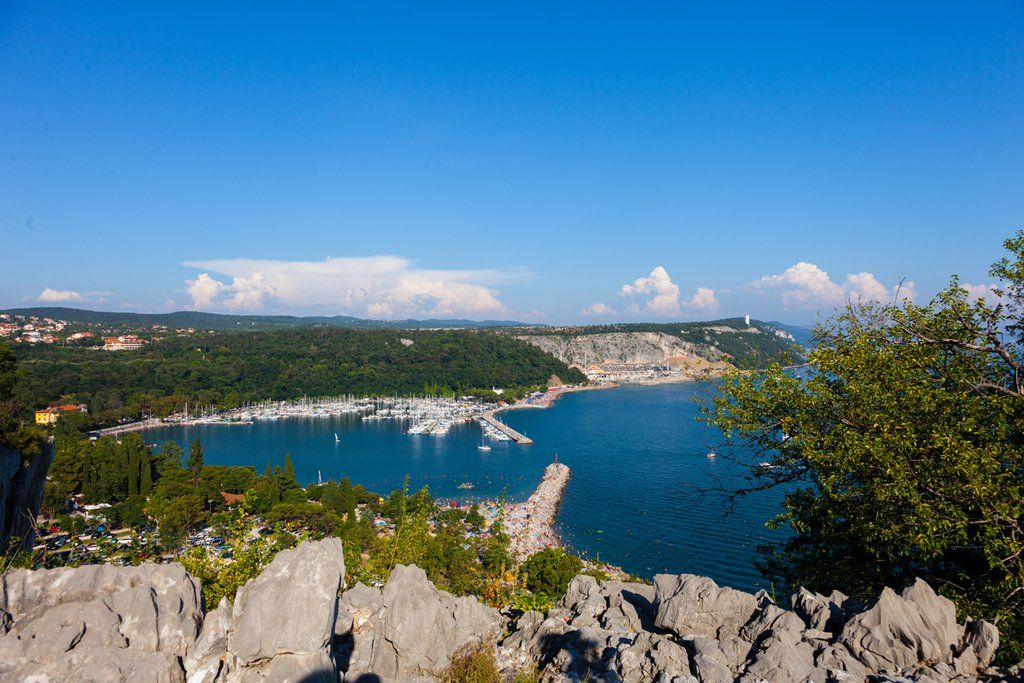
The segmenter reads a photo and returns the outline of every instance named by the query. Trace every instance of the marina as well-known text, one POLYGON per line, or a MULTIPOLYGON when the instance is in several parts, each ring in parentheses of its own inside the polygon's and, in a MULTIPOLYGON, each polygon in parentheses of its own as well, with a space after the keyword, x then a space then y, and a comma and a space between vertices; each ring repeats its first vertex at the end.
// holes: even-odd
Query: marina
POLYGON ((480 415, 479 420, 489 425, 489 426, 498 433, 492 437, 500 440, 501 436, 514 441, 518 444, 523 445, 533 444, 532 440, 519 432, 498 420, 495 416, 496 411, 489 411, 480 415))
MULTIPOLYGON (((572 472, 556 511, 553 533, 539 535, 544 544, 562 542, 569 551, 621 567, 628 572, 648 577, 663 571, 683 571, 711 576, 719 583, 748 590, 766 587, 754 565, 759 556, 755 547, 780 537, 785 531, 768 531, 763 523, 781 510, 782 491, 761 492, 741 500, 727 516, 725 500, 708 490, 734 482, 742 485, 749 472, 719 450, 718 435, 699 420, 699 407, 692 399, 708 396, 713 384, 693 382, 646 387, 623 387, 610 391, 564 391, 550 409, 511 409, 499 414, 508 427, 535 440, 534 446, 521 447, 484 420, 454 421, 445 436, 406 433, 417 421, 398 417, 407 410, 386 398, 369 412, 340 412, 327 416, 254 419, 251 425, 226 428, 221 424, 161 424, 146 432, 146 442, 161 444, 171 439, 186 449, 197 438, 201 438, 207 464, 248 465, 259 471, 283 464, 288 453, 301 484, 346 478, 384 496, 401 487, 407 474, 413 491, 427 485, 433 497, 466 503, 505 500, 507 504, 521 504, 533 494, 555 452, 572 472), (481 428, 503 435, 506 441, 481 435, 481 428), (480 451, 482 442, 493 450, 480 451)), ((437 399, 416 399, 425 414, 437 399)))

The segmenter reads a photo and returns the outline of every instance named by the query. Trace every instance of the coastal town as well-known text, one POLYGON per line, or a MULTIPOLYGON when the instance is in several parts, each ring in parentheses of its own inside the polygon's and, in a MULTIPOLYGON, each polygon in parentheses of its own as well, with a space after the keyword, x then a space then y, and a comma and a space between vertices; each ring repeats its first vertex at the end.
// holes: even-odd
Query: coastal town
MULTIPOLYGON (((154 522, 127 524, 110 503, 86 503, 80 493, 67 500, 67 511, 55 516, 39 515, 33 549, 34 565, 39 567, 102 563, 124 566, 150 561, 164 563, 180 560, 196 550, 230 563, 236 553, 258 540, 280 531, 272 515, 246 513, 246 495, 221 491, 219 503, 224 512, 212 524, 192 529, 175 545, 168 545, 154 522), (245 519, 246 533, 233 540, 230 519, 245 519)), ((471 524, 465 531, 467 538, 486 543, 507 539, 509 557, 518 565, 542 551, 565 548, 557 527, 558 510, 570 479, 570 469, 555 457, 555 461, 547 466, 535 491, 524 501, 437 499, 430 502, 432 512, 427 515, 429 533, 436 536, 450 513, 456 513, 471 524)), ((375 535, 382 538, 394 537, 401 522, 384 497, 371 494, 355 505, 349 514, 367 522, 375 535)), ((584 567, 605 576, 625 579, 629 575, 620 568, 594 560, 584 560, 584 567)), ((306 505, 320 505, 319 484, 298 490, 306 505)), ((305 534, 302 520, 287 528, 301 536, 305 534)))
POLYGON ((169 335, 188 336, 196 332, 195 328, 172 328, 162 324, 140 325, 107 325, 90 322, 73 322, 52 317, 3 312, 0 316, 0 338, 16 344, 47 345, 70 345, 114 351, 131 351, 141 349, 169 335))

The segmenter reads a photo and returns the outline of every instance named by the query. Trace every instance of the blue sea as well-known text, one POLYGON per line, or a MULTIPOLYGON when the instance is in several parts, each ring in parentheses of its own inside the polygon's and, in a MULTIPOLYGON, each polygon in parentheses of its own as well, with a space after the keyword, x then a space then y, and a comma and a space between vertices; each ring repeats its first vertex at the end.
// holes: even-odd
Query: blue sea
POLYGON ((765 492, 742 499, 730 512, 725 495, 712 490, 743 485, 746 469, 728 459, 706 457, 720 441, 718 433, 700 422, 696 399, 708 399, 715 388, 707 383, 692 382, 643 387, 636 386, 563 395, 551 408, 507 411, 500 418, 535 441, 531 446, 495 441, 490 452, 479 451, 480 429, 474 424, 461 425, 446 436, 404 434, 405 422, 361 420, 358 416, 262 421, 250 426, 217 425, 161 428, 143 433, 147 442, 176 441, 185 447, 196 437, 201 437, 207 464, 252 465, 262 472, 266 465, 281 465, 289 453, 301 483, 345 477, 383 495, 400 486, 408 473, 413 490, 427 484, 433 496, 449 498, 496 497, 504 491, 510 499, 525 499, 535 488, 544 469, 556 456, 573 470, 558 521, 562 537, 575 552, 623 567, 627 571, 648 577, 660 572, 704 574, 721 584, 747 590, 767 587, 754 566, 757 545, 778 540, 784 532, 766 530, 764 522, 781 511, 781 492, 765 492), (470 492, 457 488, 464 481, 476 485, 470 492))

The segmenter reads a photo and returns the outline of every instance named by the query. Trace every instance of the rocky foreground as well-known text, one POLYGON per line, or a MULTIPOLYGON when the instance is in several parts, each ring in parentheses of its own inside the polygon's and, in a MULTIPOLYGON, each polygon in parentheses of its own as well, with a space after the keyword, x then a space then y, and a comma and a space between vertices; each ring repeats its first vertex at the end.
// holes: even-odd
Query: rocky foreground
POLYGON ((921 581, 899 592, 886 589, 868 605, 856 605, 840 593, 823 596, 802 590, 793 596, 788 609, 775 605, 763 592, 755 595, 720 587, 707 578, 690 575, 658 575, 653 586, 576 576, 561 604, 547 613, 525 613, 515 621, 470 597, 455 597, 435 588, 417 566, 397 566, 382 591, 360 584, 345 589, 341 541, 332 538, 281 552, 261 575, 240 589, 233 604, 226 601, 204 616, 198 583, 178 565, 104 566, 9 572, 0 577, 0 681, 186 681, 197 683, 267 681, 313 682, 434 680, 445 671, 457 651, 478 642, 494 647, 498 663, 507 674, 537 668, 546 681, 815 681, 909 680, 932 681, 1019 680, 1017 670, 1002 672, 989 668, 999 641, 997 629, 983 620, 957 624, 953 604, 921 581))

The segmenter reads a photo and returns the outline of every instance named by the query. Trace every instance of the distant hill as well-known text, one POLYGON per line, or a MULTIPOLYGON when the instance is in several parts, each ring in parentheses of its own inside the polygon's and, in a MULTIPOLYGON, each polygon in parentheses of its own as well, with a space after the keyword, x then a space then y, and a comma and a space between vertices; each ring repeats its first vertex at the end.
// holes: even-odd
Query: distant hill
POLYGON ((167 313, 143 313, 95 311, 64 307, 31 307, 4 310, 0 312, 19 315, 57 319, 75 323, 89 323, 112 326, 137 326, 164 325, 170 328, 191 328, 207 330, 272 329, 323 326, 358 329, 471 329, 493 327, 519 327, 527 324, 514 321, 453 319, 399 320, 372 320, 340 315, 332 316, 242 315, 222 314, 193 311, 182 311, 167 313))
POLYGON ((803 345, 788 326, 752 320, 748 326, 743 318, 730 318, 713 321, 664 323, 631 323, 584 326, 531 328, 510 332, 538 346, 568 364, 610 363, 643 364, 666 362, 688 358, 716 362, 725 361, 739 368, 758 368, 776 360, 799 361, 803 359, 803 345))
POLYGON ((767 325, 784 331, 789 333, 799 345, 808 348, 812 345, 813 329, 808 327, 791 325, 775 321, 766 323, 767 325))

